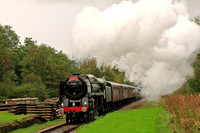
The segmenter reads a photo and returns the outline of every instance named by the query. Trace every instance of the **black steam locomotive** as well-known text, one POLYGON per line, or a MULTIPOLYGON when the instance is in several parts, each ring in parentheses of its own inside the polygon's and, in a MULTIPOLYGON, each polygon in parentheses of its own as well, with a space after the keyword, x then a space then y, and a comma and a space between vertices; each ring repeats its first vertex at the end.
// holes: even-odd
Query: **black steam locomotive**
POLYGON ((87 121, 94 120, 97 116, 114 108, 123 104, 133 101, 137 94, 136 91, 135 87, 123 84, 116 83, 102 80, 102 79, 97 78, 92 75, 81 75, 75 74, 75 75, 68 77, 64 82, 60 82, 59 89, 60 94, 59 99, 60 111, 65 113, 66 115, 66 122, 81 121, 87 121))

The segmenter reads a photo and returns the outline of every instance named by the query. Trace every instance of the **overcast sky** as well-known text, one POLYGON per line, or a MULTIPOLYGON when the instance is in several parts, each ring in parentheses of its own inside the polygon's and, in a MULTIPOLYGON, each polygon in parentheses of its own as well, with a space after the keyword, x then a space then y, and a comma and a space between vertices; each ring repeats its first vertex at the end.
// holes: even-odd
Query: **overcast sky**
MULTIPOLYGON (((16 32, 21 38, 22 44, 25 37, 31 37, 35 40, 40 44, 42 43, 47 44, 53 47, 58 50, 65 52, 67 48, 66 44, 69 43, 70 34, 76 15, 81 12, 82 9, 87 6, 93 6, 99 8, 99 10, 102 10, 120 2, 122 0, 0 0, 0 24, 5 25, 11 25, 16 32)), ((189 0, 187 1, 189 16, 193 17, 200 14, 200 0, 189 0)))

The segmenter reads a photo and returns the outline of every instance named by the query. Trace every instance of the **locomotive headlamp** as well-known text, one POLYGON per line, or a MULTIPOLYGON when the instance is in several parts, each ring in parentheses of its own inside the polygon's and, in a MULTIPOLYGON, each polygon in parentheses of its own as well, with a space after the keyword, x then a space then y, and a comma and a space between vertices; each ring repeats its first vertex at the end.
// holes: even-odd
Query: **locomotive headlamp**
POLYGON ((87 108, 86 107, 82 107, 82 111, 85 112, 87 111, 87 108))
POLYGON ((72 103, 72 106, 75 106, 75 103, 72 103))
POLYGON ((87 103, 88 102, 84 102, 85 106, 87 103))
POLYGON ((61 107, 65 106, 63 105, 65 104, 61 103, 61 107))
POLYGON ((64 109, 62 108, 60 109, 59 110, 62 115, 64 114, 64 109))

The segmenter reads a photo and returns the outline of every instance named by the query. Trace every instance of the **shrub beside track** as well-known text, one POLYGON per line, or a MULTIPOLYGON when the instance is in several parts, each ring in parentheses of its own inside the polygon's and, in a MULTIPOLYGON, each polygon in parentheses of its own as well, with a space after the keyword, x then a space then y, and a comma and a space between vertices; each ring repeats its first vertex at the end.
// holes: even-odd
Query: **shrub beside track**
POLYGON ((196 95, 182 95, 170 96, 166 97, 162 100, 162 104, 169 113, 171 113, 171 122, 170 124, 174 131, 175 132, 184 132, 189 133, 193 132, 197 133, 200 132, 200 105, 199 103, 200 99, 200 95, 196 95))

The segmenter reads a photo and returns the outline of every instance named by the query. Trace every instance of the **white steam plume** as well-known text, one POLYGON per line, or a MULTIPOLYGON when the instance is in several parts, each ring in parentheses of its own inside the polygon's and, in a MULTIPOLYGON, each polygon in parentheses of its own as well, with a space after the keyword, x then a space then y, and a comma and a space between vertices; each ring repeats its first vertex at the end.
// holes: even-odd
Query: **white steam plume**
POLYGON ((193 69, 190 65, 196 51, 200 49, 200 27, 190 21, 185 3, 181 1, 165 0, 141 0, 135 3, 128 1, 123 1, 119 4, 116 4, 111 7, 101 11, 94 7, 90 7, 84 8, 82 12, 78 14, 72 31, 72 43, 68 47, 68 54, 73 58, 79 60, 91 57, 96 58, 98 64, 116 65, 121 69, 126 71, 126 74, 129 80, 142 83, 143 88, 141 93, 149 99, 154 99, 172 92, 177 89, 189 78, 193 76, 193 69))

